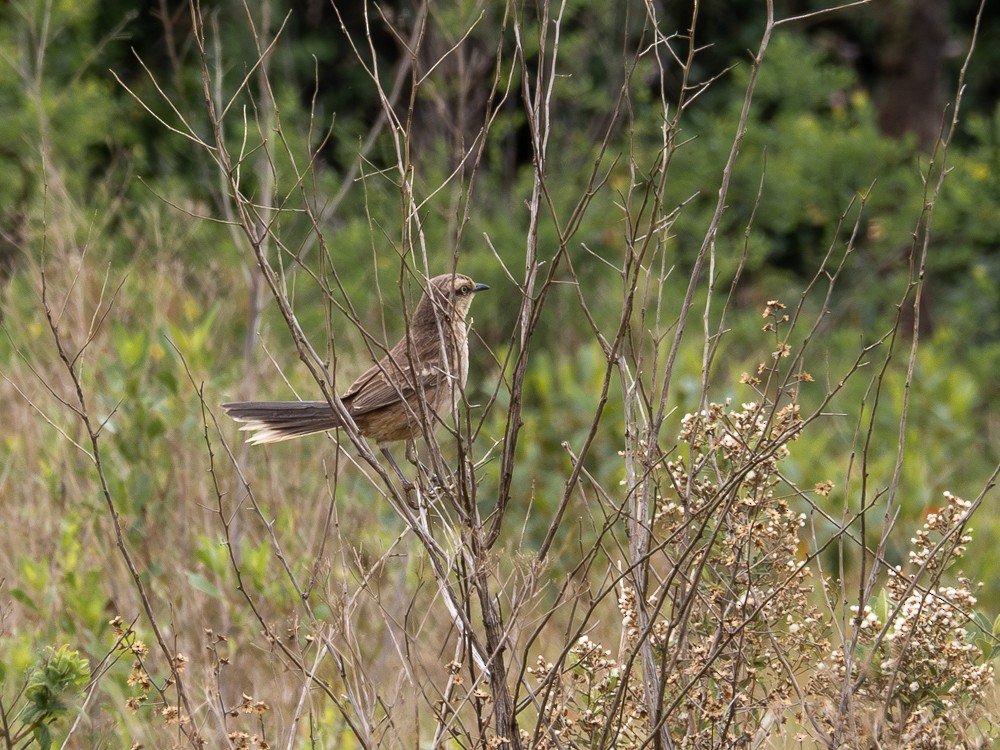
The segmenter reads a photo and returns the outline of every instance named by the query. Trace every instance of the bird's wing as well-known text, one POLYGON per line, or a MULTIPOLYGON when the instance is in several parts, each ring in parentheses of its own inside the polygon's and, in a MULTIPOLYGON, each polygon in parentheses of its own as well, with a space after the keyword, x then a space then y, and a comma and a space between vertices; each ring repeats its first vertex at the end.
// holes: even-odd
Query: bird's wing
POLYGON ((433 393, 447 378, 442 366, 433 363, 440 360, 440 356, 434 357, 426 356, 416 360, 417 374, 415 379, 411 364, 405 353, 397 347, 379 362, 364 373, 349 387, 342 397, 352 415, 360 415, 414 397, 421 388, 426 397, 433 401, 433 393))

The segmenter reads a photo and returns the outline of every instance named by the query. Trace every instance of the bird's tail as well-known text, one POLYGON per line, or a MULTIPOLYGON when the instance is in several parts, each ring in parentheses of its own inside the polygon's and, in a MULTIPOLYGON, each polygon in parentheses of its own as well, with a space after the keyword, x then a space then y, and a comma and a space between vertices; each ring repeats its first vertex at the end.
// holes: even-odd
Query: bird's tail
POLYGON ((326 401, 293 402, 277 402, 236 402, 222 404, 222 407, 232 419, 245 424, 239 429, 253 433, 246 442, 253 444, 273 443, 332 429, 343 425, 336 415, 326 401))

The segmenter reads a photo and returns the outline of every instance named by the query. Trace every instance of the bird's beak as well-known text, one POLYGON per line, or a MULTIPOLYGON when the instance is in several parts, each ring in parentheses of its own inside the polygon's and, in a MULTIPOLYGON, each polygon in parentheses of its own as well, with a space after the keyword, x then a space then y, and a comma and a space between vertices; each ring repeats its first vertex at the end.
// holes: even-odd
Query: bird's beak
POLYGON ((473 288, 472 292, 478 292, 491 289, 487 284, 477 283, 473 288))

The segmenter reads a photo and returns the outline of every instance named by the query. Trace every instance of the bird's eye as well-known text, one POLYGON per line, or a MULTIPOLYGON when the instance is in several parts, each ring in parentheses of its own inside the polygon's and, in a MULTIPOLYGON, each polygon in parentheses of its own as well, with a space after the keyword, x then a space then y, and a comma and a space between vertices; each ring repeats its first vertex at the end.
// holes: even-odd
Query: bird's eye
POLYGON ((459 292, 460 295, 468 295, 471 291, 471 289, 469 285, 464 285, 460 287, 459 292))

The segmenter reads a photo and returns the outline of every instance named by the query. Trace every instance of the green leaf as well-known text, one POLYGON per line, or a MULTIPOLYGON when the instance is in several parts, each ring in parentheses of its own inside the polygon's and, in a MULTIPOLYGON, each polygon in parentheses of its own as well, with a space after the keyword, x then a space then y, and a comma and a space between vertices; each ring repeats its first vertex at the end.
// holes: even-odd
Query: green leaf
POLYGON ((191 586, 215 598, 220 600, 224 598, 217 586, 210 581, 203 575, 199 573, 189 571, 186 575, 191 586))
POLYGON ((11 597, 16 601, 32 609, 37 611, 39 608, 33 599, 21 588, 16 588, 11 590, 11 597))
POLYGON ((59 718, 69 710, 69 706, 79 698, 81 689, 87 682, 90 676, 89 661, 67 645, 63 645, 58 650, 50 647, 46 649, 44 656, 29 670, 28 679, 24 694, 26 704, 23 710, 22 719, 29 725, 36 721, 46 722, 59 718))
POLYGON ((43 723, 33 729, 33 733, 36 742, 41 749, 42 750, 49 750, 52 744, 51 732, 50 731, 48 725, 43 723))
POLYGON ((38 563, 26 557, 20 558, 20 574, 23 581, 36 591, 42 591, 47 587, 49 580, 48 560, 44 564, 38 563))

